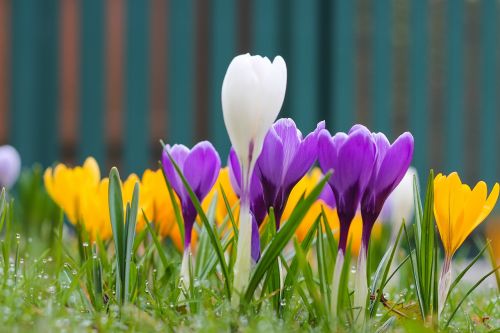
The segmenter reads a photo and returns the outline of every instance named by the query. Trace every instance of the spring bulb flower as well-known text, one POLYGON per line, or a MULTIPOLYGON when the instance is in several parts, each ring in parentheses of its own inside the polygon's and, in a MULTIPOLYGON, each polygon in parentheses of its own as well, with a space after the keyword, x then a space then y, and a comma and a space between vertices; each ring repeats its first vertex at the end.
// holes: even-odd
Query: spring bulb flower
POLYGON ((16 182, 19 176, 21 169, 21 159, 19 154, 15 148, 9 145, 0 146, 0 189, 4 187, 9 190, 16 182))
POLYGON ((438 301, 440 314, 444 307, 446 299, 450 286, 452 278, 451 261, 454 254, 465 240, 481 222, 483 222, 493 209, 497 201, 499 194, 499 184, 495 183, 489 195, 486 183, 482 181, 478 182, 472 190, 467 184, 463 184, 458 174, 454 172, 446 176, 439 173, 434 180, 434 215, 445 253, 444 261, 440 277, 438 301))
POLYGON ((191 150, 182 145, 166 146, 163 152, 162 160, 166 178, 170 183, 173 189, 176 193, 180 201, 184 225, 184 253, 181 270, 181 277, 186 288, 189 288, 190 276, 189 278, 190 265, 192 254, 191 249, 192 231, 197 216, 197 212, 188 192, 167 153, 169 153, 180 169, 190 186, 199 201, 202 202, 213 186, 217 179, 220 170, 221 164, 219 156, 212 144, 207 141, 202 141, 194 146, 191 150))
POLYGON ((278 56, 272 62, 266 57, 244 54, 234 58, 228 68, 222 84, 221 98, 224 122, 232 145, 240 162, 242 179, 241 185, 239 231, 240 236, 237 251, 237 256, 234 268, 234 284, 235 296, 232 301, 234 306, 239 305, 239 297, 248 283, 251 264, 251 250, 252 218, 250 212, 250 180, 257 160, 261 152, 265 136, 276 119, 284 101, 287 77, 286 64, 282 57, 278 56))

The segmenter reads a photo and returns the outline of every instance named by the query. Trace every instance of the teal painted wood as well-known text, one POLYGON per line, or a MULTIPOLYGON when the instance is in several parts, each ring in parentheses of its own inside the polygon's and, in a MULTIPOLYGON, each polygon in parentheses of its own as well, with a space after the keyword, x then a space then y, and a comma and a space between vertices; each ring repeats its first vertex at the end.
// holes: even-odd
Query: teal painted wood
POLYGON ((10 107, 11 110, 10 117, 11 122, 10 139, 11 144, 17 148, 20 153, 24 165, 30 165, 36 162, 39 156, 38 151, 38 118, 39 113, 37 99, 37 75, 38 71, 37 54, 37 42, 38 21, 36 4, 37 0, 17 0, 11 2, 11 11, 12 15, 11 19, 12 29, 11 41, 12 43, 11 64, 12 86, 11 90, 10 107))
POLYGON ((150 163, 150 125, 149 121, 150 107, 150 83, 149 32, 150 10, 149 1, 137 0, 127 0, 126 5, 126 22, 125 59, 126 63, 125 72, 125 101, 124 105, 125 109, 124 156, 124 165, 127 173, 133 172, 138 173, 142 172, 150 163))
POLYGON ((252 54, 258 54, 273 59, 275 56, 280 54, 280 49, 279 45, 280 41, 279 34, 280 11, 281 9, 278 1, 259 0, 253 0, 252 25, 252 47, 251 45, 252 54))
POLYGON ((59 52, 59 7, 59 0, 47 0, 37 3, 37 10, 40 16, 39 21, 37 44, 37 48, 39 53, 38 61, 39 75, 37 83, 39 97, 39 101, 36 112, 38 112, 40 118, 38 132, 38 149, 37 160, 45 166, 48 166, 59 159, 60 146, 59 137, 59 52))
POLYGON ((287 96, 290 115, 295 121, 304 134, 313 130, 316 126, 316 121, 319 115, 318 104, 319 62, 319 39, 318 35, 319 31, 318 19, 319 11, 319 1, 310 1, 294 0, 287 3, 290 7, 290 32, 293 37, 290 41, 290 55, 287 78, 288 78, 287 96))
POLYGON ((232 59, 236 54, 236 1, 228 0, 214 0, 212 4, 210 60, 210 105, 210 135, 216 148, 220 155, 223 165, 225 164, 230 147, 230 142, 225 128, 222 111, 221 98, 221 89, 223 80, 228 66, 232 59))
POLYGON ((447 87, 445 124, 446 128, 445 155, 446 156, 445 163, 446 172, 456 171, 463 174, 465 158, 464 157, 464 119, 465 115, 464 110, 464 66, 463 55, 464 51, 463 42, 464 8, 464 1, 447 1, 447 10, 447 76, 446 87, 447 87))
POLYGON ((428 155, 428 126, 429 122, 428 107, 429 100, 428 91, 428 32, 427 28, 429 15, 427 1, 411 1, 410 16, 409 78, 409 112, 410 128, 415 140, 415 146, 413 164, 421 175, 420 179, 424 182, 429 172, 428 155))
POLYGON ((168 143, 181 143, 187 145, 191 145, 193 141, 194 113, 195 86, 194 84, 195 74, 194 51, 195 53, 194 43, 195 13, 193 0, 173 0, 169 2, 169 16, 167 50, 169 56, 168 73, 168 139, 168 143))
POLYGON ((104 165, 106 150, 104 134, 105 132, 105 109, 104 105, 105 91, 105 69, 104 65, 105 61, 104 53, 105 39, 105 29, 104 22, 106 1, 98 0, 85 0, 80 2, 80 97, 80 139, 79 156, 82 161, 88 156, 94 156, 100 165, 104 165))
POLYGON ((372 130, 377 131, 381 131, 391 138, 393 123, 393 102, 392 98, 393 84, 393 64, 392 60, 393 56, 392 29, 392 0, 378 0, 373 2, 374 10, 374 30, 373 43, 374 71, 372 84, 373 88, 372 130))
POLYGON ((332 33, 333 39, 330 45, 332 50, 333 60, 332 72, 333 84, 331 111, 332 116, 327 120, 329 124, 328 127, 336 130, 347 131, 354 123, 356 118, 355 101, 355 78, 356 74, 355 67, 355 13, 356 1, 350 1, 336 0, 332 7, 333 11, 332 18, 333 22, 332 27, 333 31, 332 33))
POLYGON ((499 37, 498 30, 499 26, 497 22, 498 13, 497 0, 483 0, 481 11, 481 87, 481 97, 480 142, 480 174, 489 185, 500 180, 500 165, 499 150, 495 142, 499 137, 496 126, 500 121, 498 114, 497 83, 497 71, 499 64, 497 60, 498 58, 497 42, 499 37))

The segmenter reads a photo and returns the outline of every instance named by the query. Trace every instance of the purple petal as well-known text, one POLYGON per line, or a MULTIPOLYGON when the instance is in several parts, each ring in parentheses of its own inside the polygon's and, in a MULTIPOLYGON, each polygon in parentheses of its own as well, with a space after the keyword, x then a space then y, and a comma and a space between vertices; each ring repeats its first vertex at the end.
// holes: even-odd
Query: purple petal
POLYGON ((401 135, 390 147, 387 151, 382 162, 380 163, 380 167, 377 171, 376 180, 374 187, 379 189, 390 188, 390 193, 397 186, 407 171, 412 160, 414 145, 414 141, 413 136, 407 132, 401 135))
POLYGON ((377 150, 377 155, 374 169, 374 173, 377 174, 379 169, 380 171, 380 166, 387 152, 391 146, 390 143, 387 138, 383 133, 376 133, 372 134, 376 144, 377 150))
POLYGON ((318 158, 319 164, 322 170, 325 175, 328 171, 337 169, 338 155, 338 151, 348 137, 345 133, 338 133, 332 137, 326 128, 320 131, 318 138, 318 158))
POLYGON ((190 186, 201 202, 211 189, 215 183, 221 167, 221 162, 218 153, 209 141, 204 141, 195 145, 185 160, 183 171, 185 177, 190 186))
POLYGON ((338 154, 338 170, 335 170, 332 177, 335 182, 335 186, 339 192, 345 191, 357 183, 359 187, 359 194, 363 193, 370 179, 375 160, 376 148, 370 132, 366 130, 360 129, 355 131, 351 134, 340 148, 338 154))
POLYGON ((252 259, 256 262, 260 259, 261 253, 260 246, 260 242, 259 227, 256 221, 255 217, 252 217, 252 224, 251 251, 251 255, 252 259))
MULTIPOLYGON (((302 140, 302 136, 301 132, 297 129, 296 125, 292 119, 288 118, 283 118, 285 119, 280 119, 272 126, 278 136, 281 140, 283 149, 283 158, 282 163, 278 164, 285 172, 291 167, 293 161, 299 150, 302 140)), ((280 182, 282 179, 280 177, 280 182)))
POLYGON ((189 197, 179 176, 167 153, 168 151, 173 159, 182 171, 186 159, 189 154, 189 149, 183 145, 177 145, 177 144, 173 146, 166 145, 164 150, 162 154, 162 161, 166 177, 170 183, 172 187, 179 197, 181 201, 189 200, 189 197))
POLYGON ((285 189, 291 188, 306 174, 314 163, 318 155, 318 148, 319 134, 324 128, 325 124, 324 121, 318 123, 316 130, 309 134, 300 144, 299 150, 296 153, 294 158, 286 172, 286 174, 283 183, 285 189))
POLYGON ((278 135, 274 128, 271 128, 265 138, 262 151, 257 161, 256 169, 260 172, 260 176, 265 179, 269 191, 275 195, 277 189, 281 184, 284 159, 284 144, 282 140, 278 135))
POLYGON ((236 152, 235 152, 234 148, 231 148, 229 153, 227 165, 228 165, 229 171, 230 181, 233 188, 237 196, 240 197, 241 195, 241 169, 236 152))
POLYGON ((332 209, 333 209, 336 207, 336 203, 334 195, 332 190, 329 184, 326 184, 323 189, 318 198, 319 199, 321 200, 332 209))

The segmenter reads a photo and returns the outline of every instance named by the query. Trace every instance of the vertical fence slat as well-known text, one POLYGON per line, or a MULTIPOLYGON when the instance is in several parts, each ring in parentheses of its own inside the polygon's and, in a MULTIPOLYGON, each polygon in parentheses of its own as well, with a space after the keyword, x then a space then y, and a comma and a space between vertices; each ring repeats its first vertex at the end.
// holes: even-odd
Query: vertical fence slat
POLYGON ((410 14, 410 37, 409 60, 410 73, 409 96, 409 111, 410 127, 415 139, 415 147, 413 163, 422 176, 421 179, 426 179, 428 171, 428 138, 427 134, 428 128, 428 93, 427 89, 428 71, 428 8, 427 1, 411 1, 410 14))
POLYGON ((447 172, 455 171, 462 173, 464 169, 463 135, 464 131, 464 119, 465 115, 464 110, 464 66, 463 55, 464 51, 463 44, 464 6, 464 1, 448 1, 447 6, 447 69, 446 123, 446 140, 445 153, 446 159, 445 166, 447 172))
POLYGON ((125 98, 125 127, 124 138, 125 142, 124 153, 125 170, 128 172, 139 172, 149 165, 150 149, 149 145, 150 141, 149 134, 149 114, 150 108, 149 91, 150 87, 149 80, 149 13, 149 2, 141 0, 127 0, 126 5, 126 30, 125 63, 126 61, 125 74, 126 89, 125 98))
POLYGON ((314 129, 318 115, 318 52, 319 38, 317 29, 318 27, 317 21, 319 12, 319 1, 310 1, 294 0, 289 2, 291 16, 290 21, 291 45, 291 59, 289 59, 288 74, 288 92, 286 97, 289 101, 288 105, 290 114, 304 134, 314 129))
POLYGON ((37 71, 36 32, 38 28, 37 22, 36 0, 17 0, 11 2, 12 6, 12 35, 11 40, 12 44, 11 65, 12 63, 11 78, 12 82, 11 99, 11 122, 10 141, 20 152, 24 165, 30 165, 37 161, 37 133, 38 121, 37 117, 39 113, 36 96, 37 96, 37 71))
POLYGON ((195 65, 194 60, 194 19, 195 15, 194 8, 194 0, 188 0, 182 1, 170 1, 169 16, 168 39, 167 44, 169 56, 168 74, 169 72, 168 89, 168 143, 181 143, 187 145, 191 145, 193 138, 194 119, 193 118, 195 92, 194 79, 194 69, 195 65))
POLYGON ((210 64, 211 71, 210 76, 210 132, 214 144, 219 153, 224 165, 229 150, 230 144, 225 128, 222 111, 221 100, 221 91, 222 83, 227 67, 232 59, 236 54, 236 1, 226 0, 214 0, 212 6, 211 29, 210 64))
POLYGON ((40 53, 37 60, 40 73, 37 83, 39 99, 38 110, 33 111, 40 113, 40 119, 38 131, 38 150, 37 161, 47 166, 59 159, 60 146, 59 137, 59 78, 58 74, 59 70, 59 21, 59 0, 47 0, 42 3, 39 3, 37 9, 41 15, 39 20, 37 47, 40 53))
POLYGON ((393 52, 392 35, 393 31, 392 18, 392 0, 379 0, 374 2, 374 22, 375 26, 374 33, 374 63, 373 88, 373 110, 372 118, 373 130, 383 132, 390 137, 392 127, 393 105, 392 101, 393 81, 393 67, 392 56, 393 52))
POLYGON ((354 45, 355 33, 355 11, 356 1, 350 1, 336 0, 334 5, 332 18, 334 22, 332 29, 333 42, 331 44, 333 59, 332 73, 333 81, 333 92, 331 95, 333 99, 330 112, 334 115, 329 119, 330 127, 336 130, 347 131, 355 121, 355 102, 354 98, 355 84, 355 49, 354 45))
POLYGON ((498 147, 495 151, 495 139, 499 137, 495 127, 500 120, 498 115, 496 73, 498 73, 497 51, 498 37, 498 23, 496 22, 498 15, 497 0, 483 0, 481 11, 481 70, 481 115, 480 122, 481 126, 480 135, 480 175, 490 184, 499 180, 498 178, 500 173, 497 168, 499 162, 498 153, 498 147))
POLYGON ((105 128, 104 103, 105 88, 104 64, 105 60, 104 53, 105 39, 104 19, 105 13, 105 2, 101 0, 80 0, 80 21, 81 25, 80 32, 80 111, 80 144, 79 155, 81 160, 89 156, 94 156, 99 163, 103 165, 106 150, 104 139, 105 128))
POLYGON ((272 59, 279 54, 279 29, 278 25, 279 17, 279 1, 255 0, 253 3, 253 10, 252 14, 253 18, 252 23, 252 48, 253 54, 259 54, 263 56, 266 56, 272 59))

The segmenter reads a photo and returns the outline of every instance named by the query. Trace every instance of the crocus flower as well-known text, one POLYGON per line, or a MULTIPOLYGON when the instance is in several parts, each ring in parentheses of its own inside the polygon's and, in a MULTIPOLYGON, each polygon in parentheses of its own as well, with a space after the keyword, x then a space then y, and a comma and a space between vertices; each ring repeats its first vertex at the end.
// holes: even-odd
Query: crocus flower
POLYGON ((345 252, 349 227, 355 215, 361 200, 363 194, 369 182, 376 156, 376 146, 371 134, 365 127, 359 126, 354 126, 348 134, 342 133, 337 133, 332 137, 326 129, 320 130, 319 141, 319 152, 318 157, 320 166, 325 173, 333 169, 333 173, 328 182, 332 189, 337 206, 337 210, 340 224, 339 252, 345 252))
POLYGON ((409 132, 405 132, 396 139, 392 145, 383 133, 373 133, 373 137, 377 148, 376 160, 370 180, 362 198, 361 205, 361 210, 363 221, 362 251, 367 251, 371 232, 373 225, 377 219, 387 198, 401 181, 407 172, 413 156, 414 142, 413 137, 409 132))
POLYGON ((370 132, 364 126, 354 125, 348 134, 338 133, 333 136, 325 129, 320 132, 318 157, 320 166, 325 173, 330 170, 334 171, 328 182, 332 189, 337 206, 337 211, 340 224, 339 249, 336 260, 332 282, 332 299, 331 304, 333 314, 338 312, 338 288, 340 281, 340 274, 344 260, 344 255, 348 238, 350 225, 357 212, 361 199, 370 179, 376 156, 376 145, 370 132))
POLYGON ((44 174, 44 183, 48 194, 53 200, 63 211, 71 224, 75 225, 80 224, 88 234, 91 241, 99 237, 102 241, 111 238, 111 225, 109 221, 108 190, 108 178, 100 180, 100 170, 98 165, 94 158, 88 157, 82 166, 70 167, 60 163, 53 168, 48 168, 44 174))
POLYGON ((212 144, 207 141, 204 141, 197 144, 190 150, 186 147, 182 145, 166 146, 163 155, 162 159, 165 175, 180 200, 184 226, 184 253, 181 270, 181 275, 186 288, 189 288, 189 265, 191 254, 191 249, 192 231, 197 214, 196 209, 190 197, 188 192, 167 153, 169 153, 180 169, 200 203, 210 191, 216 180, 220 170, 221 164, 219 156, 212 144))
POLYGON ((489 196, 486 183, 482 181, 478 182, 472 190, 467 184, 462 183, 457 173, 453 172, 447 176, 438 173, 434 180, 434 214, 439 233, 442 241, 445 254, 439 285, 439 313, 444 307, 444 303, 449 290, 451 279, 451 260, 453 255, 465 240, 480 223, 483 222, 493 209, 497 201, 499 194, 499 184, 496 182, 489 196))
POLYGON ((272 62, 267 58, 247 54, 234 57, 228 68, 222 86, 221 97, 224 121, 231 142, 240 163, 242 176, 239 226, 240 234, 237 251, 237 256, 234 268, 234 287, 236 294, 233 300, 233 306, 239 305, 239 295, 247 285, 250 273, 251 259, 250 253, 251 249, 252 221, 250 210, 250 181, 256 161, 260 154, 265 136, 277 117, 283 103, 286 87, 287 73, 285 61, 278 55, 272 62))
POLYGON ((5 145, 0 147, 0 190, 3 186, 8 189, 14 185, 18 178, 20 173, 21 167, 21 161, 20 156, 16 149, 9 145, 5 145))
MULTIPOLYGON (((265 138, 262 152, 257 161, 256 172, 261 184, 266 211, 273 206, 275 216, 277 229, 279 229, 282 214, 291 191, 297 183, 309 170, 316 160, 318 151, 318 136, 320 131, 325 127, 323 121, 318 124, 316 130, 303 138, 302 134, 297 128, 293 120, 289 118, 284 118, 277 121, 270 129, 265 138)), ((264 221, 258 220, 259 225, 264 221)))

